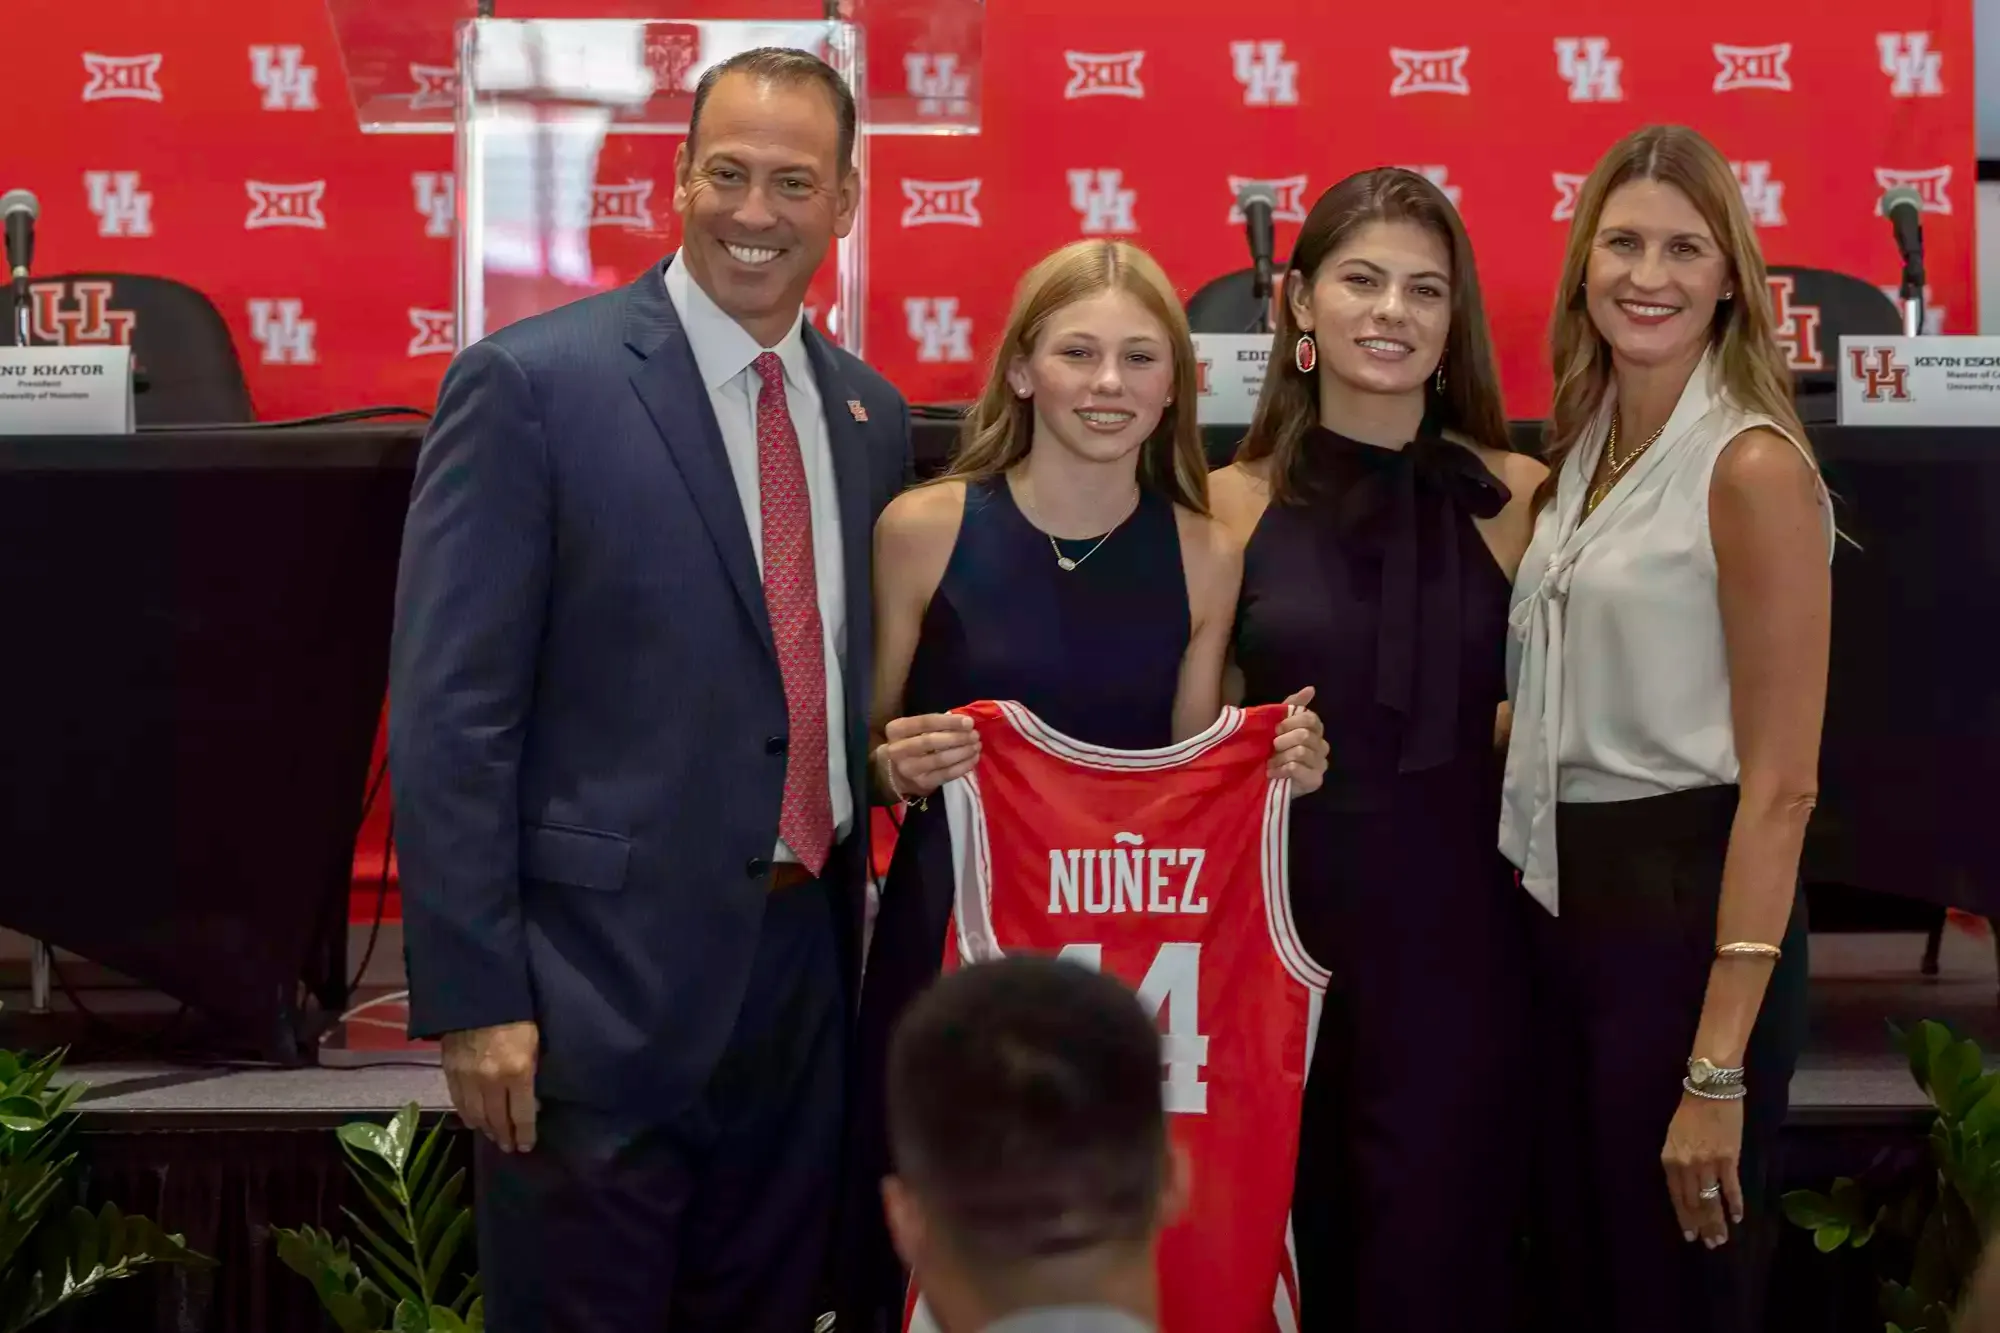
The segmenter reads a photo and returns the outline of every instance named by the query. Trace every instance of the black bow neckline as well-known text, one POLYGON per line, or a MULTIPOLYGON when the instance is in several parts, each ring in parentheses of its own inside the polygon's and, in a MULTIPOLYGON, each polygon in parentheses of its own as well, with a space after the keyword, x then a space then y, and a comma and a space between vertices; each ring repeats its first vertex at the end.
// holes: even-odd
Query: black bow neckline
MULTIPOLYGON (((1415 491, 1437 494, 1477 519, 1497 516, 1513 497, 1505 484, 1488 470, 1478 454, 1431 429, 1427 423, 1413 439, 1398 449, 1364 443, 1319 425, 1309 429, 1303 442, 1304 471, 1310 483, 1335 495, 1363 501, 1380 497, 1368 481, 1404 482, 1415 491)), ((1377 509, 1375 505, 1359 505, 1352 517, 1358 518, 1377 509)))
POLYGON ((1369 445, 1317 425, 1304 438, 1304 473, 1311 488, 1329 501, 1334 525, 1345 539, 1360 539, 1380 548, 1381 560, 1376 701, 1405 719, 1398 770, 1409 774, 1439 766, 1454 757, 1459 724, 1460 666, 1465 614, 1461 541, 1483 539, 1466 531, 1459 512, 1480 520, 1498 516, 1513 496, 1473 450, 1445 438, 1427 422, 1414 439, 1399 449, 1369 445))

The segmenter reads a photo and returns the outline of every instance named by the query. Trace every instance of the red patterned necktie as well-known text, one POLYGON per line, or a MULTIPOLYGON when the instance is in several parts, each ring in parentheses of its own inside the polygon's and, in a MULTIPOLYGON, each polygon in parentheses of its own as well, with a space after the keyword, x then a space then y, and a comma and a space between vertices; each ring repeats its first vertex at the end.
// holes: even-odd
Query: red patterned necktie
POLYGON ((785 690, 789 719, 786 776, 778 835, 815 877, 822 871, 832 844, 823 627, 819 609, 809 495, 800 447, 785 395, 782 364, 776 353, 764 352, 753 365, 762 382, 758 397, 757 422, 764 592, 785 690))

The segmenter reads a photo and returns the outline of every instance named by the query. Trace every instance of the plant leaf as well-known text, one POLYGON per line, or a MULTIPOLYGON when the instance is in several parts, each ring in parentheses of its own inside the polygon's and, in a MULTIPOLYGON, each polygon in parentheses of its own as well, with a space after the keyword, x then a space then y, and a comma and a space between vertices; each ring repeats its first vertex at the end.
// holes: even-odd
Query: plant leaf
POLYGON ((1932 1072, 1939 1054, 1950 1044, 1950 1032, 1935 1020, 1925 1019, 1907 1033, 1904 1044, 1910 1061, 1913 1078, 1928 1096, 1933 1092, 1932 1072))
POLYGON ((419 1212, 418 1247, 420 1251, 427 1250, 438 1243, 438 1238, 450 1219, 456 1216, 467 1216, 470 1212, 457 1204, 466 1175, 462 1168, 445 1181, 419 1212))
POLYGON ((441 1291, 453 1256, 472 1223, 474 1215, 468 1210, 460 1210, 448 1225, 436 1248, 430 1254, 426 1270, 426 1289, 433 1292, 441 1291))
POLYGON ((1850 1244, 1857 1249, 1867 1245, 1888 1216, 1888 1209, 1886 1205, 1879 1207, 1874 1217, 1863 1227, 1850 1237, 1850 1244))
POLYGON ((0 1098, 0 1125, 10 1130, 23 1133, 34 1133, 42 1129, 49 1119, 53 1118, 42 1104, 31 1096, 16 1094, 0 1098))
POLYGON ((372 1155, 388 1163, 394 1148, 389 1138, 389 1131, 383 1126, 367 1121, 357 1121, 342 1125, 336 1132, 340 1141, 349 1147, 372 1155))
POLYGON ((350 1173, 357 1181, 383 1198, 393 1201, 392 1207, 399 1215, 409 1194, 403 1176, 384 1159, 343 1142, 342 1147, 349 1160, 350 1173))
MULTIPOLYGON (((1833 1200, 1826 1195, 1810 1190, 1795 1190, 1782 1195, 1781 1208, 1786 1218, 1798 1227, 1810 1230, 1840 1221, 1833 1200)), ((1836 1188, 1842 1182, 1836 1181, 1836 1188)))
POLYGON ((414 1200, 420 1200, 433 1184, 432 1169, 440 1161, 437 1150, 440 1143, 444 1119, 441 1115, 423 1137, 403 1174, 410 1197, 414 1200))
POLYGON ((382 1183, 363 1172, 356 1172, 355 1177, 369 1201, 385 1225, 407 1244, 414 1242, 402 1203, 382 1183))
POLYGON ((371 1247, 361 1251, 361 1257, 372 1271, 374 1277, 398 1299, 423 1303, 416 1287, 421 1284, 421 1275, 412 1262, 401 1250, 384 1240, 350 1209, 342 1209, 371 1247))
POLYGON ((384 1155, 398 1175, 402 1175, 407 1167, 414 1144, 419 1116, 419 1109, 416 1102, 410 1101, 400 1108, 387 1127, 388 1153, 384 1155))

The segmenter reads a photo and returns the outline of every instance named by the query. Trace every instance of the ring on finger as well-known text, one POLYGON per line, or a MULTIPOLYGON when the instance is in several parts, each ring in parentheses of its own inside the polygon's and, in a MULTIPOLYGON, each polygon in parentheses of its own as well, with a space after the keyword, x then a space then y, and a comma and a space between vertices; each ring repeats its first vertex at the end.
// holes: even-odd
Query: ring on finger
POLYGON ((1713 1200, 1719 1197, 1722 1192, 1720 1182, 1712 1182, 1699 1191, 1699 1197, 1704 1200, 1713 1200))

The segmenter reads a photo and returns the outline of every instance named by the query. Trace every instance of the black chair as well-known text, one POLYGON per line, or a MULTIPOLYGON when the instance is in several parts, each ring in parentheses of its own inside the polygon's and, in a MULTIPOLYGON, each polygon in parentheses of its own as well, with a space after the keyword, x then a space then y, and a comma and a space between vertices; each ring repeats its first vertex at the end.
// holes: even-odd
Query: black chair
POLYGON ((1196 333, 1231 333, 1268 332, 1268 325, 1260 330, 1257 325, 1261 312, 1254 291, 1254 270, 1246 268, 1210 280, 1188 297, 1185 308, 1192 331, 1196 333))
POLYGON ((1842 336, 1900 336, 1903 324, 1897 304, 1877 287, 1860 278, 1828 270, 1777 266, 1767 269, 1775 329, 1787 352, 1794 379, 1796 405, 1809 425, 1837 420, 1839 372, 1839 341, 1842 336))
POLYGON ((31 282, 33 342, 52 344, 130 343, 138 392, 133 405, 137 427, 249 423, 256 418, 233 339, 219 311, 203 293, 183 283, 151 275, 99 272, 78 272, 42 276, 31 282))

